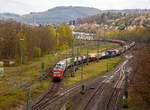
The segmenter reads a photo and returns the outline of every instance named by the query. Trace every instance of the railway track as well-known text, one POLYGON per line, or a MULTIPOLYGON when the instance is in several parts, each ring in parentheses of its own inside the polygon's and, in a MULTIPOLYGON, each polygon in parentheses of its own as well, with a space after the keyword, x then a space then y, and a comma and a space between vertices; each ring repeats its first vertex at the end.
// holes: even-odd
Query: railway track
MULTIPOLYGON (((59 91, 60 87, 61 84, 59 83, 52 83, 48 90, 44 95, 39 98, 39 100, 32 104, 32 108, 30 109, 35 110, 47 110, 51 107, 49 106, 53 107, 57 105, 58 103, 59 105, 61 101, 68 97, 74 96, 72 95, 75 93, 80 92, 81 86, 83 83, 80 82, 80 83, 74 85, 69 88, 64 89, 59 91)), ((91 102, 93 97, 95 97, 98 92, 101 92, 101 94, 104 92, 105 86, 105 82, 109 81, 110 79, 111 81, 110 77, 111 77, 120 71, 120 67, 121 69, 126 63, 126 61, 122 61, 122 63, 121 63, 115 68, 108 74, 107 73, 107 78, 102 77, 98 77, 93 80, 92 78, 91 81, 87 81, 87 85, 89 85, 89 86, 96 82, 101 82, 101 83, 97 88, 91 97, 86 104, 83 110, 87 110, 86 109, 91 102), (104 83, 102 83, 103 81, 104 83), (110 74, 111 73, 113 74, 110 74)))
MULTIPOLYGON (((57 84, 58 83, 53 83, 49 89, 47 93, 44 93, 46 94, 39 99, 41 100, 39 100, 35 103, 32 105, 32 110, 47 110, 47 107, 52 104, 53 104, 59 100, 60 98, 60 101, 63 97, 67 97, 67 95, 69 96, 71 94, 75 91, 80 91, 81 85, 82 84, 79 84, 75 85, 70 88, 65 89, 62 91, 58 92, 58 91, 56 93, 56 89, 58 90, 58 89, 60 85, 59 83, 57 84)), ((89 83, 93 83, 96 81, 94 80, 93 80, 89 83)), ((101 80, 104 81, 106 80, 101 80)), ((99 80, 98 78, 97 80, 99 80)))
POLYGON ((96 89, 93 93, 91 97, 90 97, 83 110, 87 110, 89 108, 87 107, 91 105, 90 104, 92 101, 92 99, 93 101, 96 96, 97 98, 97 94, 102 95, 103 95, 103 93, 106 87, 107 83, 105 82, 110 82, 111 81, 113 76, 116 75, 117 72, 120 71, 120 68, 118 69, 117 70, 113 72, 114 73, 107 76, 108 78, 103 80, 103 81, 99 83, 98 87, 96 89))
POLYGON ((112 70, 113 74, 107 76, 107 78, 101 82, 100 81, 95 91, 94 90, 91 96, 88 97, 90 97, 82 109, 85 110, 94 110, 98 109, 99 103, 101 103, 101 107, 103 107, 100 109, 107 110, 117 110, 116 107, 117 109, 116 105, 118 104, 118 100, 119 100, 121 95, 120 90, 120 89, 118 91, 118 87, 119 88, 121 87, 124 80, 124 75, 123 73, 125 69, 123 70, 122 70, 128 62, 129 61, 125 61, 124 63, 123 61, 123 64, 119 66, 119 68, 114 71, 113 72, 112 70), (105 98, 104 95, 106 90, 107 92, 109 87, 110 88, 113 90, 109 91, 109 94, 112 94, 110 95, 107 94, 105 98), (102 104, 103 100, 104 100, 106 99, 105 103, 102 104), (116 82, 113 81, 116 80, 116 82), (122 72, 121 74, 119 73, 122 72), (111 102, 114 101, 113 103, 111 102))
POLYGON ((53 98, 57 95, 56 94, 58 91, 60 87, 61 83, 59 82, 60 83, 56 83, 52 82, 51 86, 49 87, 48 92, 47 92, 40 98, 39 99, 39 100, 34 103, 31 109, 34 110, 41 110, 45 107, 49 100, 53 100, 51 99, 53 98))
POLYGON ((124 83, 125 75, 124 77, 125 67, 124 65, 122 68, 122 70, 120 70, 121 74, 119 74, 119 77, 112 90, 110 97, 108 97, 105 103, 105 108, 104 106, 105 109, 103 110, 117 110, 117 106, 119 98, 121 95, 121 87, 124 83))
MULTIPOLYGON (((87 109, 89 105, 97 94, 100 92, 102 94, 104 90, 105 86, 103 84, 103 83, 99 85, 95 91, 94 91, 92 96, 91 96, 83 109, 83 110, 87 110, 87 109)), ((105 80, 104 79, 104 81, 105 81, 105 80)))

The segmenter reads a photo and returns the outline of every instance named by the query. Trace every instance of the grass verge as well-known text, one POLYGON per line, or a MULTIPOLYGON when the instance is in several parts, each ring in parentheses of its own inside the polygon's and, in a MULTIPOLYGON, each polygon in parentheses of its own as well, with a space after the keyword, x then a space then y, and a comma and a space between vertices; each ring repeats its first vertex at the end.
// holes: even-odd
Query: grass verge
MULTIPOLYGON (((83 80, 86 80, 90 78, 96 77, 106 72, 107 70, 107 62, 108 64, 108 71, 112 70, 112 68, 118 64, 123 58, 121 57, 114 57, 114 58, 99 60, 99 62, 93 63, 93 62, 88 65, 89 66, 85 65, 84 64, 83 73, 83 80)), ((75 74, 75 77, 67 77, 65 81, 64 80, 64 85, 67 86, 68 86, 81 81, 81 75, 82 71, 80 70, 82 70, 80 66, 79 69, 75 74)))

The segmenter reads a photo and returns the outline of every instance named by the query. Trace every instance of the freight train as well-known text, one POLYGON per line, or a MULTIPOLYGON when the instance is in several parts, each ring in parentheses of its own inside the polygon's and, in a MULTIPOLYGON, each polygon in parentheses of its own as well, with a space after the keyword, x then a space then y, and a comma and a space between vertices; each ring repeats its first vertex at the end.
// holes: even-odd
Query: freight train
POLYGON ((77 56, 73 58, 70 58, 64 59, 58 62, 55 66, 52 71, 52 76, 53 80, 59 79, 59 80, 63 79, 63 78, 65 71, 71 67, 76 64, 79 64, 87 62, 87 60, 90 62, 97 60, 99 60, 104 58, 108 58, 112 57, 117 56, 123 53, 135 45, 135 42, 127 43, 123 42, 125 41, 115 40, 109 40, 99 39, 95 39, 95 41, 102 41, 106 42, 119 43, 121 46, 117 48, 103 51, 103 52, 89 54, 87 55, 77 56))

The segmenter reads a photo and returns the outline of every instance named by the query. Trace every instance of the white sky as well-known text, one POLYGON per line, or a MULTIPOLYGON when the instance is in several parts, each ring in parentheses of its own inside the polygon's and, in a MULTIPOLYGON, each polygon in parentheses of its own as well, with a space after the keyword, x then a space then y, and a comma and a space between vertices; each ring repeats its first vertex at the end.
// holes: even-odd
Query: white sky
POLYGON ((100 9, 131 9, 135 8, 134 9, 138 8, 143 9, 150 9, 150 0, 0 0, 0 13, 4 12, 8 12, 20 14, 26 14, 32 12, 36 12, 45 11, 51 8, 58 6, 85 6, 92 7, 100 9))

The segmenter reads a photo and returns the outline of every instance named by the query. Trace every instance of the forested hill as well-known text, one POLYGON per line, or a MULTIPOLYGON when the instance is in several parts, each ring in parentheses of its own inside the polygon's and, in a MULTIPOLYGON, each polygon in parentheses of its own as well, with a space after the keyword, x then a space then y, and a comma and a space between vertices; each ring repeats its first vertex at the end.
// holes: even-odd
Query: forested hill
POLYGON ((146 12, 142 13, 129 13, 113 12, 107 12, 99 14, 91 16, 90 16, 83 18, 79 18, 77 21, 78 24, 84 24, 86 23, 91 24, 95 23, 100 25, 104 25, 102 26, 106 25, 114 29, 114 28, 119 27, 121 29, 123 29, 127 27, 137 26, 144 25, 142 26, 146 26, 150 25, 150 13, 146 12))
MULTIPOLYGON (((78 18, 85 17, 90 15, 94 15, 100 13, 100 10, 95 8, 85 7, 68 6, 59 6, 61 7, 56 7, 43 12, 32 12, 29 14, 28 14, 21 16, 17 17, 19 18, 14 18, 14 20, 22 21, 22 22, 30 24, 34 22, 34 23, 41 24, 49 24, 59 22, 68 22, 70 20, 76 20, 78 18)), ((2 18, 2 17, 0 17, 1 20, 2 18)), ((6 17, 3 17, 3 19, 4 18, 6 17)), ((3 15, 2 13, 1 15, 3 15)), ((12 18, 11 16, 10 18, 12 18)))
POLYGON ((1 13, 0 15, 0 19, 6 20, 7 19, 11 19, 23 22, 29 24, 34 23, 32 22, 39 24, 50 24, 60 22, 68 22, 70 20, 76 20, 77 18, 81 18, 97 14, 105 13, 110 12, 119 13, 117 12, 124 13, 146 13, 150 12, 150 10, 146 9, 133 9, 117 10, 101 10, 94 8, 87 7, 71 6, 61 6, 57 7, 50 9, 46 11, 40 12, 32 12, 28 14, 20 16, 21 15, 10 13, 1 13))
POLYGON ((34 21, 39 24, 54 23, 59 22, 63 22, 67 21, 66 22, 70 20, 74 20, 78 18, 83 17, 90 15, 92 15, 100 13, 100 10, 94 8, 84 7, 73 7, 71 6, 67 7, 61 6, 63 7, 58 7, 51 9, 48 10, 43 12, 36 13, 32 13, 22 16, 21 15, 21 19, 23 22, 32 23, 33 21, 33 17, 34 19, 34 21))

